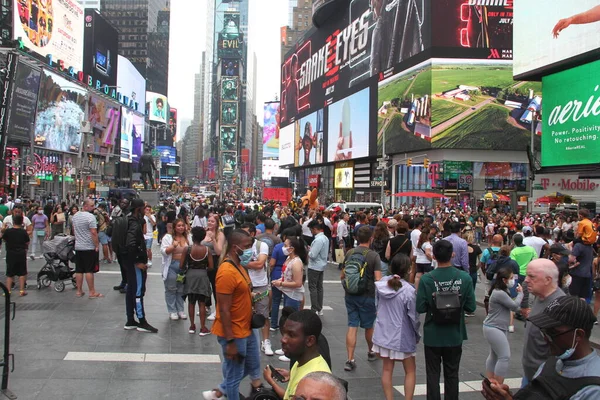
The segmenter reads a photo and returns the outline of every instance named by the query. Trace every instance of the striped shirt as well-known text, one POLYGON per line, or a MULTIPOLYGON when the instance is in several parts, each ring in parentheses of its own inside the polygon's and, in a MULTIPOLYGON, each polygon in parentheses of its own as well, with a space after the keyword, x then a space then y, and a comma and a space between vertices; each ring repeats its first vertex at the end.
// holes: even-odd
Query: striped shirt
POLYGON ((75 236, 75 251, 79 250, 83 251, 90 250, 95 250, 96 247, 90 231, 92 229, 97 229, 97 222, 95 216, 91 213, 84 211, 78 211, 72 218, 72 224, 75 236))

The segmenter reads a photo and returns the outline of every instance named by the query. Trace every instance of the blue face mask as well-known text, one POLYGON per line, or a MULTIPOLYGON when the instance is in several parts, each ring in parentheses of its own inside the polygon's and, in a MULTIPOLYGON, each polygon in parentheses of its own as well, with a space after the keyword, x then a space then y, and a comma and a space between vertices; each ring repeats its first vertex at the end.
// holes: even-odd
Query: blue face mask
POLYGON ((573 355, 577 346, 577 343, 575 342, 577 330, 574 331, 572 347, 566 350, 565 352, 558 356, 555 357, 559 360, 560 360, 564 361, 570 359, 573 355))
POLYGON ((240 258, 240 262, 242 266, 247 267, 252 258, 253 253, 251 248, 243 250, 237 246, 239 250, 242 250, 242 254, 237 256, 240 258))

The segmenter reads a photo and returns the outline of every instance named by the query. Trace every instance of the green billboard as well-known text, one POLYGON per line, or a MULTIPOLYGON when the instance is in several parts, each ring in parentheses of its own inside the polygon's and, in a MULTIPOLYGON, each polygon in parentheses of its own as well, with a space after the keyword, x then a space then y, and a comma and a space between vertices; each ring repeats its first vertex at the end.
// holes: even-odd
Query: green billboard
POLYGON ((542 145, 541 150, 542 166, 562 166, 598 163, 600 151, 600 99, 600 61, 591 63, 552 75, 543 78, 544 97, 542 105, 543 115, 542 145))

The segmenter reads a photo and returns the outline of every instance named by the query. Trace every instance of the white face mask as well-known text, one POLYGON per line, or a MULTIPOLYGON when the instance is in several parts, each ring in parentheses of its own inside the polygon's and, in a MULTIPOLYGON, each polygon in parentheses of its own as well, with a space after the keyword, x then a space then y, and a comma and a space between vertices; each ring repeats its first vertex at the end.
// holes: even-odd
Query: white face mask
POLYGON ((515 280, 514 278, 507 280, 507 286, 509 289, 514 287, 515 285, 515 280))
POLYGON ((290 254, 290 249, 287 247, 283 247, 282 250, 283 254, 287 256, 290 254))
POLYGON ((38 210, 37 213, 41 215, 42 213, 43 215, 43 210, 38 210))

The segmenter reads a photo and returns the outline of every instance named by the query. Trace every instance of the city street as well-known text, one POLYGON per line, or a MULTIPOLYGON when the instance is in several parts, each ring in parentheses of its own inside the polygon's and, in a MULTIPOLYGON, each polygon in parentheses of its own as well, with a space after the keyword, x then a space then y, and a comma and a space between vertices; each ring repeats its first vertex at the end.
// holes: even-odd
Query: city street
MULTIPOLYGON (((154 256, 154 266, 150 269, 145 305, 149 321, 160 330, 156 335, 122 330, 125 321, 124 296, 111 288, 121 280, 117 264, 102 265, 96 280, 97 289, 107 296, 102 299, 76 298, 74 289, 68 284, 64 292, 58 293, 51 287, 40 290, 35 289, 35 277, 42 264, 41 259, 29 263, 29 296, 11 298, 16 304, 16 317, 11 323, 11 351, 15 356, 15 371, 10 375, 9 388, 21 399, 107 399, 111 398, 134 399, 181 399, 198 398, 201 392, 216 386, 221 379, 219 347, 214 336, 201 337, 187 333, 189 321, 170 321, 166 311, 161 276, 160 256, 154 256)), ((384 398, 379 379, 382 365, 380 361, 368 362, 366 344, 360 331, 356 356, 357 370, 345 373, 342 366, 346 359, 345 338, 347 318, 337 268, 330 263, 325 276, 325 309, 323 318, 324 334, 329 342, 335 375, 349 381, 349 397, 354 400, 384 398)), ((478 308, 475 317, 467 319, 469 340, 464 343, 460 375, 461 399, 482 399, 478 389, 489 348, 482 336, 481 327, 484 316, 484 308, 478 308)), ((522 347, 523 323, 516 322, 516 333, 510 335, 513 356, 511 360, 508 378, 519 378, 521 373, 520 358, 522 347)), ((426 378, 423 348, 420 344, 417 359, 417 394, 424 395, 426 378)), ((397 364, 395 371, 395 384, 401 398, 403 379, 402 364, 397 364)), ((287 367, 275 357, 262 356, 263 364, 271 363, 276 367, 287 367)), ((246 380, 241 386, 243 394, 248 392, 250 383, 246 380)), ((274 350, 278 348, 279 334, 272 336, 274 350)), ((482 284, 477 291, 479 302, 483 296, 482 284)), ((518 384, 519 379, 508 380, 512 387, 518 384)), ((4 259, 0 263, 4 271, 4 259)), ((155 255, 159 253, 155 244, 155 255)))

